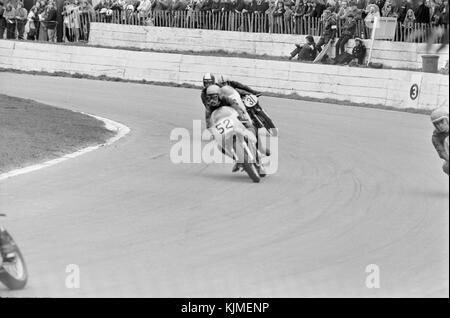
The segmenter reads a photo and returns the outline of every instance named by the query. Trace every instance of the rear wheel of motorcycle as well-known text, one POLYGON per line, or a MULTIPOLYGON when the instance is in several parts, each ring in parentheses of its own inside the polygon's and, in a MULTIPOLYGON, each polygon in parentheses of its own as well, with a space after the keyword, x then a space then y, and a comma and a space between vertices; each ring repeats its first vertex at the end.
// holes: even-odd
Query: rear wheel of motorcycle
POLYGON ((24 259, 18 247, 16 247, 13 253, 15 253, 14 261, 12 262, 5 260, 0 270, 0 281, 8 288, 12 290, 16 290, 23 289, 27 283, 28 277, 27 269, 25 263, 24 259))
POLYGON ((247 173, 254 183, 259 183, 261 178, 254 163, 243 163, 243 167, 246 172, 247 173))

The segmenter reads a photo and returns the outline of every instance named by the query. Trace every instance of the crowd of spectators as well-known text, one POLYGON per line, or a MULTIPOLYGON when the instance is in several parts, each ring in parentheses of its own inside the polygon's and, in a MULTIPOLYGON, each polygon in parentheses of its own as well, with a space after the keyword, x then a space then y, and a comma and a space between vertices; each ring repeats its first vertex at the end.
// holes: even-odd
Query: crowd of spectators
POLYGON ((55 0, 43 0, 37 1, 29 11, 24 7, 23 2, 19 1, 14 3, 6 0, 0 0, 0 39, 4 38, 11 39, 24 39, 56 42, 56 16, 57 14, 55 0))
POLYGON ((77 41, 87 37, 87 30, 82 30, 89 25, 81 23, 82 17, 91 16, 91 22, 95 15, 95 11, 91 3, 92 0, 66 0, 61 12, 62 18, 59 23, 57 17, 58 14, 55 0, 36 0, 33 6, 28 11, 24 6, 22 1, 15 2, 8 0, 0 0, 0 38, 43 41, 56 42, 57 38, 56 33, 58 23, 62 24, 65 31, 64 36, 66 41, 77 41))
POLYGON ((370 22, 374 16, 391 17, 396 17, 400 23, 408 23, 412 21, 418 23, 448 24, 448 0, 140 0, 101 0, 93 7, 97 12, 110 15, 115 11, 135 13, 142 17, 148 17, 151 13, 160 12, 199 11, 215 13, 226 12, 265 14, 290 20, 297 20, 306 17, 320 18, 326 9, 331 10, 337 19, 345 19, 349 14, 353 14, 355 20, 364 20, 370 22))
MULTIPOLYGON (((82 21, 91 21, 100 17, 110 21, 115 14, 120 13, 121 17, 133 17, 144 23, 153 24, 155 13, 170 16, 175 20, 180 18, 182 14, 186 17, 195 12, 208 12, 215 14, 222 12, 229 12, 240 13, 244 15, 252 14, 265 17, 269 24, 280 24, 282 28, 288 25, 298 28, 305 19, 314 18, 324 24, 321 28, 321 33, 326 26, 323 16, 325 11, 327 19, 335 20, 340 31, 340 39, 336 49, 338 54, 349 39, 355 36, 355 22, 371 28, 375 17, 395 17, 403 28, 413 27, 415 23, 424 23, 434 25, 449 24, 448 7, 448 0, 65 0, 62 13, 62 21, 65 41, 75 41, 87 39, 89 24, 82 21)), ((47 41, 55 41, 56 13, 55 0, 37 0, 28 13, 22 3, 10 0, 0 0, 0 37, 14 38, 47 41)), ((303 34, 298 29, 291 33, 303 34)), ((356 34, 363 37, 368 34, 356 34)), ((324 44, 319 42, 318 48, 324 44)))

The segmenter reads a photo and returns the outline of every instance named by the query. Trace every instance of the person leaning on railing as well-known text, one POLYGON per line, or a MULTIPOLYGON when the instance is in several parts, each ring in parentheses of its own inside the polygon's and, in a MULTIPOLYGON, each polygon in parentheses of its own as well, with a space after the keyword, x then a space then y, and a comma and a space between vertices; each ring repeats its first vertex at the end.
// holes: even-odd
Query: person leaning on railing
POLYGON ((430 23, 430 12, 428 7, 426 6, 424 1, 422 0, 419 1, 419 5, 417 8, 414 12, 416 20, 414 21, 417 23, 423 23, 427 24, 430 23))
MULTIPOLYGON (((148 16, 150 12, 152 3, 151 0, 144 0, 140 2, 136 9, 138 13, 139 20, 143 22, 148 16)), ((180 1, 182 0, 178 0, 180 1)))
POLYGON ((390 1, 386 1, 382 10, 381 16, 384 17, 390 17, 397 18, 398 16, 396 12, 395 12, 393 7, 390 1))
POLYGON ((264 14, 267 10, 269 7, 269 2, 266 0, 255 0, 252 5, 253 9, 253 12, 256 14, 264 14))
POLYGON ((448 0, 444 0, 441 6, 440 7, 440 12, 438 21, 438 25, 447 25, 448 27, 449 21, 449 5, 448 0))
POLYGON ((440 6, 438 6, 435 0, 427 0, 426 3, 427 8, 428 6, 430 19, 430 24, 434 26, 437 25, 438 25, 440 13, 440 6))
POLYGON ((4 16, 5 8, 3 1, 0 1, 0 39, 3 39, 6 28, 6 20, 4 16))
POLYGON ((28 14, 27 10, 23 7, 23 4, 20 0, 17 4, 16 14, 17 28, 18 38, 19 40, 23 40, 24 38, 25 26, 27 22, 27 18, 28 14))
POLYGON ((57 18, 56 3, 52 0, 51 0, 48 5, 46 13, 44 18, 44 22, 46 26, 48 39, 49 42, 56 42, 56 27, 57 21, 56 23, 57 18))
POLYGON ((37 40, 40 41, 47 41, 47 37, 48 37, 46 25, 45 21, 45 16, 47 4, 45 0, 41 0, 40 3, 38 7, 37 14, 39 21, 39 27, 37 36, 37 40))
POLYGON ((6 20, 7 35, 7 39, 15 39, 16 37, 16 10, 11 3, 12 2, 8 2, 5 9, 4 16, 6 20))
POLYGON ((402 26, 408 29, 413 29, 416 22, 416 20, 414 12, 412 9, 409 9, 407 12, 406 16, 403 22, 402 26))
POLYGON ((39 20, 37 16, 37 7, 33 6, 30 10, 27 17, 28 23, 28 27, 27 40, 36 40, 37 38, 39 24, 39 20))

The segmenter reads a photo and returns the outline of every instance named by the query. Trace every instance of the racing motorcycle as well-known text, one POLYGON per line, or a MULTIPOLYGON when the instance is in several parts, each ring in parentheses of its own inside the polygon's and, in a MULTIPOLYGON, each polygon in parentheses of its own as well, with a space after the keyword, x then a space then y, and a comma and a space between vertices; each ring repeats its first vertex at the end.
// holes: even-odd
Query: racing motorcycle
MULTIPOLYGON (((13 290, 24 289, 28 279, 28 274, 24 259, 17 245, 5 228, 0 225, 0 282, 4 284, 9 289, 13 290)), ((0 214, 0 217, 6 215, 0 214)))
POLYGON ((235 88, 237 92, 238 91, 250 117, 256 128, 259 129, 265 128, 268 132, 272 136, 276 134, 278 130, 275 126, 274 122, 272 120, 268 115, 262 108, 260 105, 258 97, 262 95, 257 95, 251 94, 247 91, 235 88))
POLYGON ((225 154, 230 157, 236 162, 238 162, 254 183, 259 183, 261 178, 266 175, 262 172, 260 160, 261 155, 257 147, 257 139, 253 132, 246 128, 242 122, 240 121, 238 112, 231 107, 223 106, 216 109, 211 115, 211 119, 212 125, 210 129, 218 146, 222 148, 225 154))

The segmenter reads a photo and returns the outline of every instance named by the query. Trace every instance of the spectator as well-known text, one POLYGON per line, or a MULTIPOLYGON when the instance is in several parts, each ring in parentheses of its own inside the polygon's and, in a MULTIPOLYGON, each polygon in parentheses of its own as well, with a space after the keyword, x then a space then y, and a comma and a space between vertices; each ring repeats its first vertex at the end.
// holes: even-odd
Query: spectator
POLYGON ((348 5, 347 1, 342 1, 340 7, 340 8, 337 14, 337 18, 340 19, 345 19, 345 17, 349 14, 351 9, 350 8, 348 5))
POLYGON ((41 0, 38 9, 38 16, 40 24, 38 36, 38 40, 41 41, 47 41, 47 36, 48 38, 47 31, 47 27, 45 21, 45 17, 47 5, 46 2, 47 1, 41 0))
POLYGON ((438 25, 448 25, 449 23, 449 7, 448 0, 444 0, 440 8, 440 12, 439 16, 438 25))
POLYGON ((322 16, 323 12, 326 8, 326 6, 323 0, 313 0, 313 1, 312 5, 313 9, 311 16, 316 18, 320 18, 322 16))
POLYGON ((278 1, 276 4, 276 8, 273 13, 274 18, 275 17, 279 17, 284 15, 285 11, 286 11, 285 6, 283 1, 278 1))
POLYGON ((410 4, 409 4, 407 0, 401 0, 401 2, 397 4, 396 10, 397 16, 398 14, 397 21, 402 24, 406 16, 408 9, 412 8, 410 4))
MULTIPOLYGON (((142 0, 137 8, 137 12, 138 11, 140 17, 144 18, 147 17, 147 16, 150 11, 152 3, 151 0, 142 0)), ((178 0, 177 3, 174 4, 174 6, 173 10, 185 10, 187 6, 187 1, 185 0, 178 0)))
POLYGON ((306 12, 305 12, 304 16, 307 17, 312 16, 314 10, 312 1, 310 0, 308 0, 306 4, 307 6, 306 12))
POLYGON ((316 46, 319 53, 322 51, 322 46, 330 41, 333 41, 336 35, 337 27, 337 23, 334 15, 330 10, 326 9, 323 13, 321 19, 323 24, 323 28, 322 35, 319 40, 316 46))
POLYGON ((430 13, 429 8, 427 8, 423 0, 419 0, 419 5, 415 11, 415 18, 416 18, 415 22, 418 23, 426 23, 426 24, 430 23, 430 13))
POLYGON ((317 55, 317 51, 316 44, 315 44, 313 36, 309 35, 305 37, 307 42, 302 46, 299 45, 301 44, 296 44, 296 47, 290 54, 289 60, 293 59, 298 53, 298 60, 301 61, 314 61, 317 55))
POLYGON ((368 4, 368 0, 353 0, 356 6, 356 8, 358 11, 358 13, 354 12, 356 11, 353 12, 357 18, 358 19, 364 20, 365 16, 366 18, 366 14, 365 10, 368 4), (360 15, 360 19, 359 17, 360 15))
POLYGON ((352 38, 353 38, 356 32, 356 28, 357 26, 356 21, 354 17, 352 13, 348 14, 344 24, 342 27, 342 31, 341 36, 337 42, 336 44, 335 51, 335 56, 337 57, 340 53, 341 52, 345 52, 345 46, 348 41, 352 38))
POLYGON ((387 0, 376 0, 373 2, 377 5, 379 10, 377 11, 381 12, 383 8, 386 1, 387 0))
POLYGON ((151 11, 155 13, 155 12, 159 12, 167 10, 168 7, 167 6, 163 1, 159 0, 155 0, 152 4, 151 7, 151 11))
POLYGON ((6 20, 4 16, 5 11, 5 7, 3 1, 0 1, 0 39, 3 39, 6 28, 6 20))
POLYGON ((296 0, 296 2, 293 11, 294 17, 297 19, 301 18, 305 13, 306 13, 308 0, 296 0))
POLYGON ((206 12, 211 11, 212 1, 213 0, 201 0, 199 4, 198 4, 200 11, 206 12))
POLYGON ((37 10, 36 6, 33 6, 28 14, 28 18, 27 16, 28 22, 28 27, 27 40, 36 40, 37 32, 37 25, 38 21, 37 13, 36 15, 37 10))
POLYGON ((283 20, 285 12, 286 12, 283 1, 278 1, 274 10, 272 14, 273 18, 274 18, 273 22, 274 32, 277 33, 283 33, 283 20))
POLYGON ((433 25, 438 25, 439 21, 440 11, 440 7, 437 5, 435 0, 426 0, 426 5, 429 10, 430 22, 433 25))
POLYGON ((212 14, 213 13, 219 13, 221 10, 221 5, 220 0, 212 0, 211 7, 212 14))
MULTIPOLYGON (((284 3, 285 12, 283 16, 284 16, 284 21, 285 25, 290 25, 292 20, 293 14, 293 6, 291 1, 290 0, 286 0, 282 3, 284 3)), ((279 0, 280 2, 283 0, 279 0)))
POLYGON ((7 35, 7 39, 15 39, 16 37, 16 11, 11 3, 12 2, 8 2, 5 9, 4 16, 6 20, 7 35))
POLYGON ((326 6, 327 4, 327 9, 334 13, 338 13, 339 9, 340 9, 340 5, 338 0, 327 0, 326 6))
POLYGON ((376 17, 380 17, 379 7, 377 5, 373 4, 369 4, 367 8, 366 7, 366 12, 367 14, 364 20, 367 27, 368 28, 371 30, 372 30, 374 22, 376 17))
POLYGON ((220 2, 219 7, 221 12, 226 12, 230 11, 230 6, 231 0, 220 0, 220 2))
POLYGON ((53 0, 51 0, 48 5, 47 10, 45 17, 46 26, 47 28, 48 40, 51 42, 56 42, 56 23, 57 15, 56 6, 53 0))
POLYGON ((363 19, 363 15, 362 14, 363 10, 358 9, 356 2, 352 1, 350 1, 349 4, 350 9, 349 11, 349 15, 350 13, 354 15, 355 20, 361 20, 363 19))
POLYGON ((393 7, 390 1, 386 1, 384 6, 382 10, 382 16, 385 17, 392 17, 397 18, 397 13, 395 12, 393 7))
MULTIPOLYGON (((172 10, 175 11, 184 11, 187 9, 188 5, 188 1, 186 0, 174 0, 172 6, 172 10)), ((138 8, 138 11, 142 11, 146 12, 147 10, 146 11, 147 6, 149 9, 151 6, 151 0, 143 0, 140 4, 138 8)))
POLYGON ((350 54, 346 52, 343 52, 335 58, 334 63, 335 64, 340 64, 342 65, 350 63, 354 60, 355 60, 358 65, 362 65, 364 62, 365 57, 366 53, 366 48, 361 38, 355 38, 355 45, 352 50, 352 53, 350 54))
POLYGON ((18 39, 23 41, 24 37, 25 26, 27 22, 27 18, 28 14, 27 10, 23 7, 23 4, 20 0, 17 4, 16 15, 17 23, 17 27, 18 39))
POLYGON ((269 7, 269 2, 266 0, 257 0, 253 2, 253 11, 257 14, 264 14, 267 10, 269 7))
POLYGON ((416 20, 415 15, 413 9, 408 9, 406 16, 403 23, 403 26, 408 29, 412 29, 416 20))

